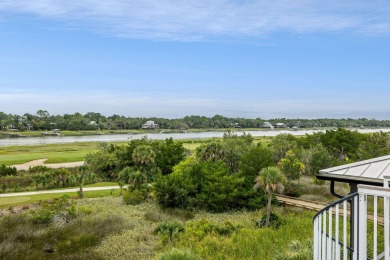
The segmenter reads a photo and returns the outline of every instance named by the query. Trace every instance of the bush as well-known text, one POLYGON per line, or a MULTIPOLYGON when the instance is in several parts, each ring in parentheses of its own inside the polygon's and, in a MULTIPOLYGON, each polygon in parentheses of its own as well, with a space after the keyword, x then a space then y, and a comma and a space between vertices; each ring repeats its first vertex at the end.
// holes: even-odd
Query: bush
MULTIPOLYGON (((281 217, 277 214, 273 212, 271 212, 270 217, 270 227, 275 228, 279 228, 282 224, 283 221, 282 221, 281 217)), ((267 217, 265 213, 257 222, 257 226, 261 228, 261 227, 265 227, 266 219, 267 217)))
POLYGON ((15 176, 17 173, 17 169, 14 167, 9 167, 3 164, 0 167, 0 176, 6 176, 11 175, 15 176))
POLYGON ((69 195, 65 195, 60 198, 58 198, 48 201, 44 201, 41 205, 38 211, 32 211, 32 219, 34 223, 48 223, 53 221, 69 223, 71 219, 77 217, 77 209, 75 203, 69 201, 69 195))
POLYGON ((181 250, 173 248, 171 251, 163 253, 158 259, 161 260, 200 260, 201 258, 190 251, 188 250, 181 250))
POLYGON ((287 183, 284 187, 284 195, 294 197, 299 197, 301 196, 303 191, 302 186, 302 185, 289 182, 291 183, 287 183))
POLYGON ((233 224, 229 221, 226 221, 223 225, 211 223, 208 220, 204 219, 198 220, 200 221, 189 223, 187 226, 187 233, 198 238, 198 240, 204 239, 203 238, 207 235, 212 234, 216 234, 220 236, 229 236, 234 233, 237 233, 240 229, 241 227, 233 224))
POLYGON ((155 185, 157 201, 159 205, 163 208, 179 208, 186 209, 191 207, 193 203, 189 194, 193 193, 194 187, 192 183, 184 176, 177 173, 173 173, 168 175, 162 176, 158 178, 155 185))
POLYGON ((28 175, 23 175, 25 176, 10 176, 0 177, 1 188, 3 191, 8 190, 14 190, 16 186, 17 188, 17 190, 24 190, 28 187, 32 185, 33 185, 33 181, 32 177, 28 175))
POLYGON ((164 222, 158 224, 154 231, 155 235, 156 234, 162 235, 163 239, 163 242, 172 242, 174 237, 178 236, 179 233, 184 232, 184 228, 182 223, 175 220, 174 221, 164 222))
POLYGON ((29 172, 32 173, 40 173, 47 172, 51 170, 49 167, 42 165, 39 165, 35 166, 30 166, 29 168, 29 172))
POLYGON ((144 196, 142 192, 138 190, 133 190, 135 191, 130 191, 124 192, 123 197, 123 202, 127 205, 137 205, 145 201, 145 200, 144 196))

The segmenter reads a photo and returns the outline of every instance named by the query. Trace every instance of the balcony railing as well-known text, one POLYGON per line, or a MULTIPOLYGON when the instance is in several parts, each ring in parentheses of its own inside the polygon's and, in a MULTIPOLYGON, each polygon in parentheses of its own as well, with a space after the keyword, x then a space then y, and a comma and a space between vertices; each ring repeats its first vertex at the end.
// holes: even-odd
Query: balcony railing
POLYGON ((389 241, 390 226, 389 215, 390 189, 379 187, 363 185, 358 185, 358 192, 350 195, 326 207, 315 215, 314 220, 314 259, 329 260, 345 260, 356 259, 363 260, 370 259, 379 260, 381 259, 390 260, 390 246, 389 241))

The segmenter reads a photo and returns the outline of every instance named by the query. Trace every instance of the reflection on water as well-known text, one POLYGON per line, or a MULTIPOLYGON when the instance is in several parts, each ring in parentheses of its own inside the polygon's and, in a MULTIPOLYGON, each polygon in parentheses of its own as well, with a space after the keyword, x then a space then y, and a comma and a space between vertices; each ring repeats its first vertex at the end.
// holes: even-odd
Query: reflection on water
MULTIPOLYGON (((25 145, 49 144, 83 142, 124 142, 136 139, 140 139, 146 136, 147 138, 155 140, 164 140, 171 137, 175 140, 192 139, 197 139, 219 137, 223 137, 224 132, 199 132, 195 133, 157 133, 135 134, 98 135, 90 136, 47 136, 39 137, 17 138, 10 138, 0 139, 0 146, 25 145)), ((284 134, 288 133, 294 135, 299 135, 312 134, 319 131, 317 130, 301 130, 297 131, 281 130, 274 130, 270 131, 244 131, 254 136, 275 136, 279 134, 284 134)), ((363 133, 376 132, 389 132, 390 129, 359 129, 358 131, 363 133)), ((238 135, 244 134, 244 132, 233 132, 238 135)))

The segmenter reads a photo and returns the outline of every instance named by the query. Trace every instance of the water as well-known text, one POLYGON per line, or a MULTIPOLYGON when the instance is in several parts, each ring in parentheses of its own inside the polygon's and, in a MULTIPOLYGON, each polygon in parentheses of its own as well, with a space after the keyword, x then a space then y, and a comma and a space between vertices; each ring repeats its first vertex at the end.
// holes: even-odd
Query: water
MULTIPOLYGON (((171 137, 175 140, 191 139, 218 138, 223 137, 224 132, 198 132, 194 133, 156 133, 134 134, 124 134, 104 135, 82 136, 49 136, 35 137, 13 138, 8 138, 0 139, 0 146, 19 146, 28 145, 53 144, 83 142, 124 142, 136 139, 140 139, 146 136, 148 138, 154 140, 164 140, 171 137)), ((296 136, 308 134, 312 134, 320 130, 301 130, 297 131, 283 130, 271 130, 269 131, 244 131, 254 136, 258 136, 271 137, 280 134, 284 134, 288 133, 296 136)), ((359 129, 358 131, 362 133, 379 132, 381 131, 389 133, 390 129, 359 129)), ((241 131, 238 131, 234 134, 241 135, 245 133, 241 131)))

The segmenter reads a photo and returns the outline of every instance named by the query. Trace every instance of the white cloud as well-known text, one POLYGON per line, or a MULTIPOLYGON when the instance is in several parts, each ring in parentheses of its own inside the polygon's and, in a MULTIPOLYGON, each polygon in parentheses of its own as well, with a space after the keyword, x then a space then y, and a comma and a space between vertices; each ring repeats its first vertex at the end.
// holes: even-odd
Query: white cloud
POLYGON ((208 39, 223 36, 235 37, 240 36, 257 36, 276 31, 301 32, 334 31, 342 31, 346 30, 374 34, 390 33, 390 4, 386 1, 381 0, 365 1, 358 0, 352 1, 326 0, 322 1, 306 0, 257 0, 210 0, 206 1, 192 0, 109 0, 105 1, 85 0, 28 0, 3 0, 0 4, 0 13, 26 13, 45 18, 60 20, 66 22, 67 26, 81 26, 102 33, 107 33, 122 37, 151 39, 156 40, 193 40, 208 39))

